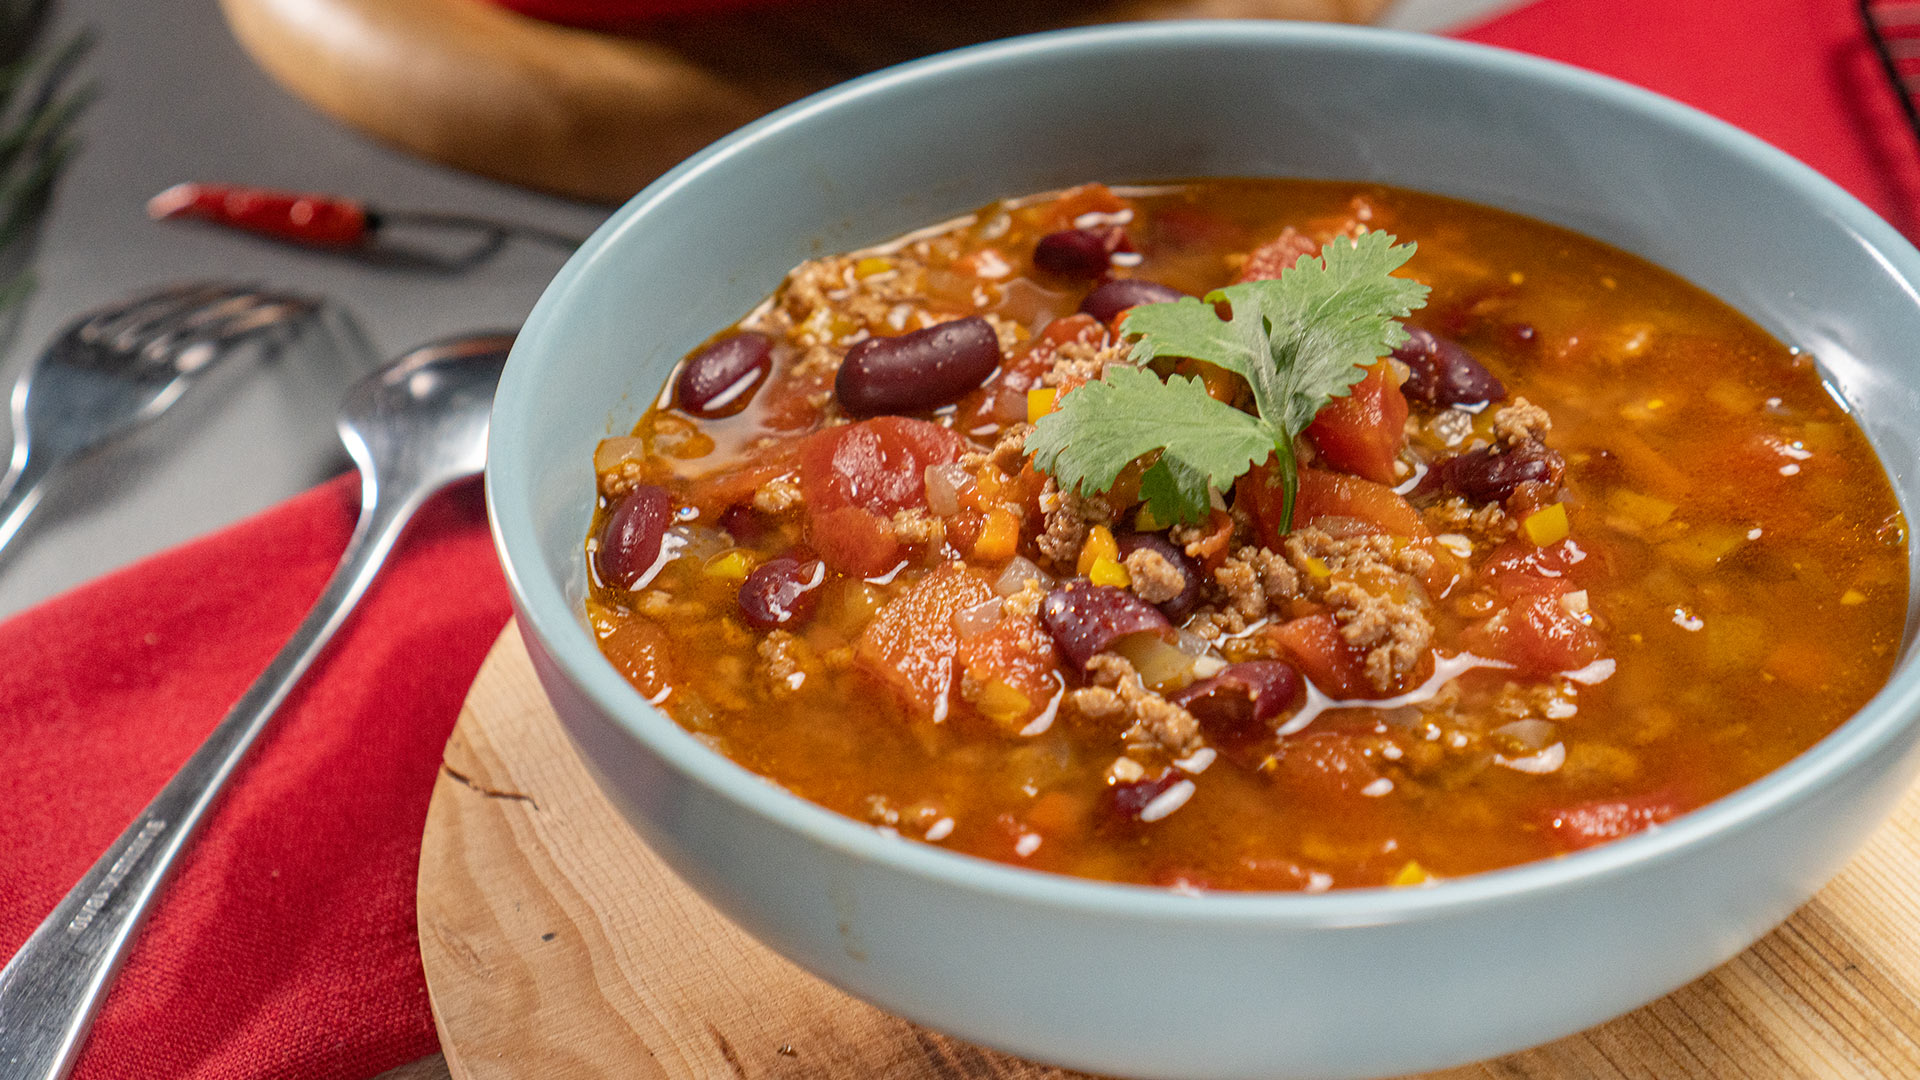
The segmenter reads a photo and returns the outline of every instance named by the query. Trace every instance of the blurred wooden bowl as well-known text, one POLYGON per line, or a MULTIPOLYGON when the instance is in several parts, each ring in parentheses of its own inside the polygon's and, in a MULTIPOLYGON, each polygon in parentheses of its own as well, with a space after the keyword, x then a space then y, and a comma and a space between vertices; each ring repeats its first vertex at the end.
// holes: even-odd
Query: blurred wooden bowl
POLYGON ((989 0, 959 5, 929 5, 917 0, 796 0, 790 5, 663 21, 642 34, 612 35, 533 20, 484 0, 219 0, 236 39, 265 71, 295 95, 350 126, 423 157, 508 182, 582 199, 617 203, 702 146, 770 109, 863 72, 960 45, 1062 26, 1119 20, 1186 17, 1307 19, 1361 23, 1375 20, 1391 0, 989 0))

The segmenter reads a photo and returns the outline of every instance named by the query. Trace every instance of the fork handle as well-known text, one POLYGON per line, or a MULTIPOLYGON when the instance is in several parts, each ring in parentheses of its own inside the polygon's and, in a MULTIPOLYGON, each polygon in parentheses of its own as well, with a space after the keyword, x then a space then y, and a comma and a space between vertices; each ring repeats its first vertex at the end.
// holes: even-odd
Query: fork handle
POLYGON ((260 732, 363 595, 422 498, 383 505, 371 479, 363 472, 361 515, 339 565, 315 605, 287 643, 180 770, 52 911, 0 973, 0 1076, 8 1080, 58 1080, 70 1070, 104 990, 173 863, 260 732))

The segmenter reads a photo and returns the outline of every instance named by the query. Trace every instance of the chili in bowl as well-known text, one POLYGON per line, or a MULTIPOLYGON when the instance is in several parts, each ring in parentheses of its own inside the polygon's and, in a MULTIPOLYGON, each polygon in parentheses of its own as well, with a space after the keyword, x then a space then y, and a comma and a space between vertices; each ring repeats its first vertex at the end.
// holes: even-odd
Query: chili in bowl
POLYGON ((956 53, 847 85, 734 135, 643 192, 559 277, 523 332, 496 417, 489 495, 520 618, 544 686, 596 774, 645 837, 726 913, 810 970, 907 1017, 1045 1061, 1135 1075, 1375 1075, 1481 1058, 1579 1029, 1670 990, 1735 952, 1812 894, 1913 773, 1907 476, 1876 461, 1911 458, 1914 251, 1834 187, 1740 134, 1656 97, 1547 63, 1425 38, 1317 27, 1185 24, 1071 32, 956 53))

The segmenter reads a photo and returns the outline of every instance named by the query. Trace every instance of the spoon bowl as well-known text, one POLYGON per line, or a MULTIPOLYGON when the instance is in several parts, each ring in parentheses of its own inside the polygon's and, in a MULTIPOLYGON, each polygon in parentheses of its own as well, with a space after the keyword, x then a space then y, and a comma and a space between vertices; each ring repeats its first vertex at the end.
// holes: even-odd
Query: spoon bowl
POLYGON ((436 488, 479 473, 484 465, 489 412, 502 364, 514 338, 509 332, 454 337, 420 346, 349 388, 338 421, 339 435, 363 477, 385 482, 391 488, 436 488))

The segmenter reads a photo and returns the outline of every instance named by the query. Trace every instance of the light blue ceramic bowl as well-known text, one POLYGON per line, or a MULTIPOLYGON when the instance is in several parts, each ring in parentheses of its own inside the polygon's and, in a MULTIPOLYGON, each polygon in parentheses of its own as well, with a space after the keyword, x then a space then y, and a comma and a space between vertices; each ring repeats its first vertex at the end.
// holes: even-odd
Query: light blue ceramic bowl
POLYGON ((1426 37, 1311 25, 1199 23, 1138 25, 1049 34, 948 54, 865 78, 790 107, 721 141, 649 187, 619 212, 563 270, 526 323, 503 379, 489 447, 488 499, 520 622, 544 686, 587 761, 644 838, 723 912, 806 969, 892 1012, 991 1047, 1108 1074, 1196 1077, 1350 1077, 1427 1069, 1499 1054, 1588 1027, 1676 988, 1733 955, 1808 899, 1880 821, 1915 774, 1920 681, 1910 646, 1890 686, 1835 735, 1765 780, 1662 829, 1580 854, 1417 890, 1193 897, 1022 871, 893 838, 799 800, 712 753, 644 701, 599 655, 580 615, 595 440, 630 427, 683 353, 748 310, 804 258, 876 242, 993 200, 1092 180, 1133 181, 1215 174, 1361 178, 1461 196, 1573 227, 1678 271, 1821 359, 1891 468, 1904 506, 1916 506, 1915 445, 1920 436, 1920 256, 1881 220, 1807 168, 1736 130, 1648 92, 1537 59, 1426 37))

